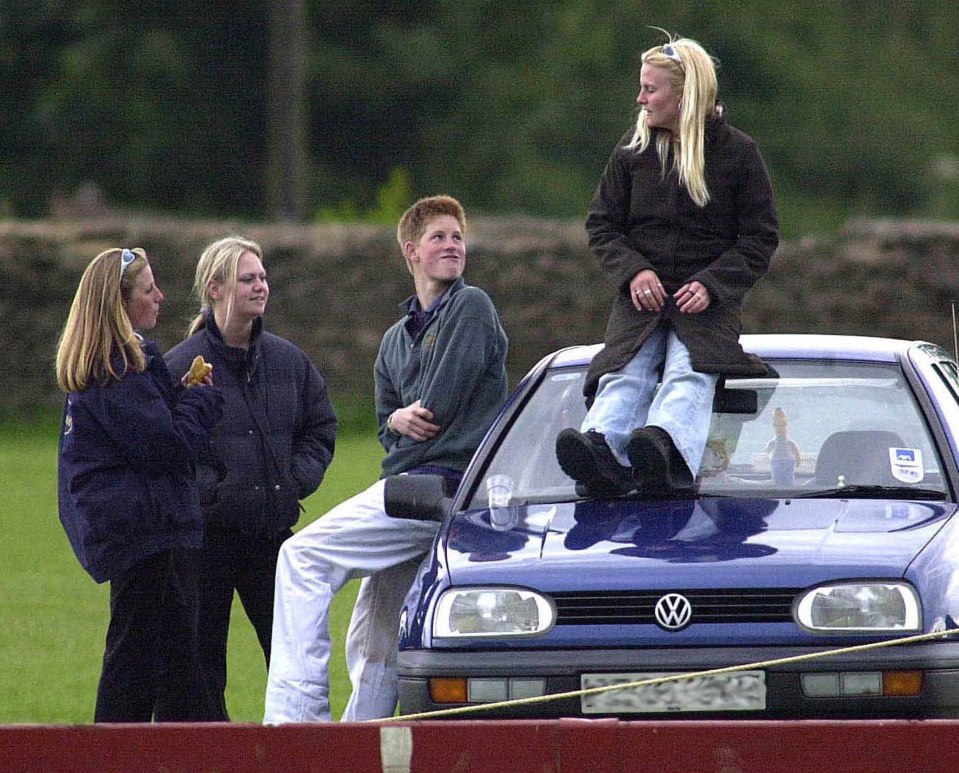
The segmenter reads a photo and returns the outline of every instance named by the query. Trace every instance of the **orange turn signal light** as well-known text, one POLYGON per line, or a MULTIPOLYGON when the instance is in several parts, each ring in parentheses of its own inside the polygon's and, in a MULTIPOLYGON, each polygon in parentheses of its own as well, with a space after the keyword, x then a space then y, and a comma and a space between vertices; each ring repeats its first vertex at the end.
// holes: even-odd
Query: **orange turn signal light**
POLYGON ((883 672, 883 696, 916 696, 922 693, 924 680, 922 671, 916 670, 914 671, 901 671, 883 672))
POLYGON ((434 703, 442 704, 453 703, 466 703, 468 699, 467 679, 463 678, 429 678, 429 691, 431 699, 434 703))

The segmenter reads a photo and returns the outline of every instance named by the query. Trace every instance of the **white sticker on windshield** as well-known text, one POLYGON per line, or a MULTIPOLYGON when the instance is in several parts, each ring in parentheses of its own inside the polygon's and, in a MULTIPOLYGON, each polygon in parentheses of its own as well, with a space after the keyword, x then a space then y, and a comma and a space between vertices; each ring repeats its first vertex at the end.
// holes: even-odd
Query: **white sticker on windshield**
POLYGON ((895 479, 905 483, 917 483, 923 479, 924 473, 921 450, 917 449, 891 447, 889 451, 889 455, 892 475, 895 479))

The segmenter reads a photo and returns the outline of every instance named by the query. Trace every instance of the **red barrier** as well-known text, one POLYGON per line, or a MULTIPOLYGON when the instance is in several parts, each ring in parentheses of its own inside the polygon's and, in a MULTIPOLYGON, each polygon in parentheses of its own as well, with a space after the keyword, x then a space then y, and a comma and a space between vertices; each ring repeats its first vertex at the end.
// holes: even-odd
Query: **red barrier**
POLYGON ((613 720, 563 720, 555 721, 467 721, 410 723, 291 725, 272 727, 240 724, 79 726, 0 726, 0 771, 7 773, 376 773, 700 773, 874 773, 878 771, 920 771, 924 773, 956 773, 959 769, 959 721, 848 721, 624 722, 613 720))

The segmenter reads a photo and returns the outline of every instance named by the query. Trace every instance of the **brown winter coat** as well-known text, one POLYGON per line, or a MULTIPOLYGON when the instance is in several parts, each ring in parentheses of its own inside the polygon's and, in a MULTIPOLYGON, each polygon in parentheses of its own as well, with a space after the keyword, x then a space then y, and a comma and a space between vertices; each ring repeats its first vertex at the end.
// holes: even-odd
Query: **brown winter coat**
POLYGON ((592 361, 584 391, 591 401, 601 376, 626 365, 664 317, 690 351, 694 371, 733 376, 765 375, 766 367, 753 355, 745 353, 739 343, 741 303, 747 291, 765 273, 779 241, 778 224, 769 177, 757 146, 749 136, 729 125, 721 107, 717 116, 706 123, 706 180, 711 199, 704 208, 696 205, 671 169, 664 180, 654 142, 642 154, 624 147, 631 137, 630 131, 613 151, 585 220, 590 248, 599 259, 604 272, 617 289, 605 335, 605 346, 592 361), (643 269, 654 269, 670 297, 663 312, 637 311, 630 297, 629 282, 643 269), (708 289, 711 301, 708 308, 700 314, 680 314, 671 294, 690 280, 698 280, 708 289))

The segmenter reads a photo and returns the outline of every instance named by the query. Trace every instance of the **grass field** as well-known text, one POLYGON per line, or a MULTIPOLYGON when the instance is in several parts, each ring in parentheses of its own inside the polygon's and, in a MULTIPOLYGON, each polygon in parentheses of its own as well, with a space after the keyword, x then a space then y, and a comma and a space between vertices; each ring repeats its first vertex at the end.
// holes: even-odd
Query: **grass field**
MULTIPOLYGON (((91 723, 109 610, 108 585, 98 585, 79 567, 58 520, 56 490, 56 424, 41 422, 30 426, 10 425, 0 428, 0 501, 4 534, 0 544, 0 723, 91 723)), ((232 721, 261 722, 266 673, 261 651, 239 602, 235 602, 230 634, 227 700, 232 721)), ((344 498, 367 487, 378 475, 381 449, 372 432, 338 438, 335 459, 320 490, 304 502, 307 511, 298 526, 307 524, 344 498)), ((338 596, 330 619, 335 651, 331 667, 331 700, 334 719, 339 717, 350 691, 341 649, 357 584, 351 582, 338 596)))

